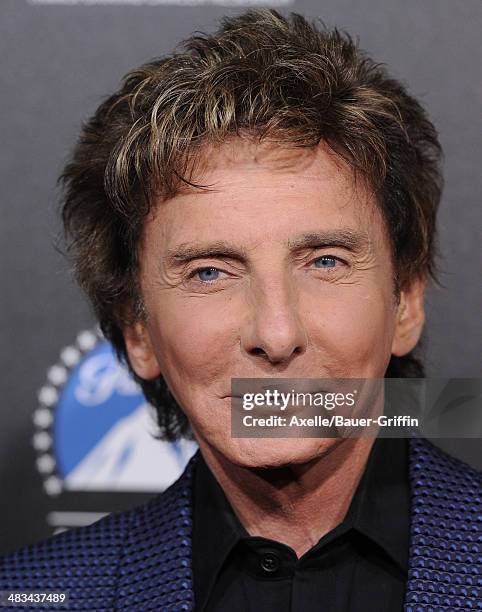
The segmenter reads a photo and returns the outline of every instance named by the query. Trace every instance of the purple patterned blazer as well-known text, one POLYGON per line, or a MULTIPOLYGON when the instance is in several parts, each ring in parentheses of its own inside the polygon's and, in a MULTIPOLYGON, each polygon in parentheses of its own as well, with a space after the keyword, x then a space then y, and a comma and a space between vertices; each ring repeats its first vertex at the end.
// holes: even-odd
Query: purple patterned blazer
MULTIPOLYGON (((191 558, 192 507, 192 474, 199 453, 195 453, 179 479, 168 489, 145 504, 129 511, 111 514, 89 526, 70 530, 15 552, 0 559, 0 590, 55 590, 69 593, 68 605, 10 609, 19 611, 33 609, 101 611, 122 610, 127 612, 194 610, 191 558)), ((481 474, 467 465, 449 456, 426 440, 414 437, 410 442, 411 521, 409 569, 404 608, 405 612, 427 611, 482 610, 481 565, 481 474)))

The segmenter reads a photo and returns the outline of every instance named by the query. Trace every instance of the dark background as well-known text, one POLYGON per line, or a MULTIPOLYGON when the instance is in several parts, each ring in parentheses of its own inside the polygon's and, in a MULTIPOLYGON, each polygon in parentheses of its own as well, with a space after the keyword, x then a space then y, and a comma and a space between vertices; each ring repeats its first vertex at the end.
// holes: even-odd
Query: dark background
MULTIPOLYGON (((0 323, 2 408, 0 414, 0 552, 35 540, 49 534, 44 515, 49 504, 36 471, 32 443, 32 414, 48 368, 57 361, 61 348, 71 343, 79 331, 95 325, 88 306, 71 281, 67 263, 53 246, 58 233, 56 180, 81 124, 131 67, 169 51, 194 30, 212 30, 218 17, 239 12, 245 5, 199 3, 147 5, 138 2, 89 6, 73 2, 49 4, 28 3, 23 0, 1 0, 0 9, 1 146, 0 151, 2 202, 0 227, 1 317, 0 323)), ((481 358, 480 208, 482 148, 480 118, 482 87, 480 64, 482 21, 482 2, 476 0, 305 0, 271 5, 284 12, 292 10, 343 28, 360 37, 360 45, 378 60, 387 63, 393 75, 402 80, 423 103, 437 127, 445 154, 445 191, 439 215, 443 289, 430 289, 427 301, 426 363, 429 376, 479 378, 481 358)), ((480 468, 482 464, 479 440, 438 440, 439 445, 480 468)), ((119 496, 105 507, 113 510, 138 500, 135 496, 119 496)))

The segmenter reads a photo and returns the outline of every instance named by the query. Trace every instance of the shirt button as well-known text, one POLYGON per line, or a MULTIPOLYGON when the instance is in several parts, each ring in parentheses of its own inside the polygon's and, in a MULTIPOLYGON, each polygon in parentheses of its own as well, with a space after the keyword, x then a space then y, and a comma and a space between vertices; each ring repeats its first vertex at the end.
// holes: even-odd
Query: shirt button
POLYGON ((262 556, 260 563, 263 570, 268 573, 274 573, 279 568, 280 562, 278 556, 272 553, 267 553, 262 556))

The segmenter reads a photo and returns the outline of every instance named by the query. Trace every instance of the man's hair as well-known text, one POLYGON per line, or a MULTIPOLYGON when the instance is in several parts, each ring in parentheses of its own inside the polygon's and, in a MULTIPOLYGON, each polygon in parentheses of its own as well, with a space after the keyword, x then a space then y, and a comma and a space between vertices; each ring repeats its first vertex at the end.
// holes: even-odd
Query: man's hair
MULTIPOLYGON (((349 35, 292 13, 287 18, 274 10, 260 9, 223 19, 218 30, 211 35, 196 32, 171 55, 150 62, 128 73, 117 91, 105 100, 83 127, 71 159, 60 178, 64 188, 62 218, 77 280, 90 298, 105 337, 111 341, 119 357, 130 366, 121 328, 145 316, 138 280, 138 244, 144 221, 156 202, 164 201, 187 189, 205 188, 192 181, 193 170, 206 145, 220 144, 235 136, 291 147, 314 148, 322 141, 349 164, 356 175, 363 176, 375 195, 389 234, 393 256, 395 295, 417 277, 436 279, 435 257, 436 213, 441 193, 440 148, 435 129, 421 106, 398 81, 389 77, 384 68, 365 55, 349 35)), ((161 438, 171 440, 190 434, 188 421, 161 377, 153 381, 142 380, 133 372, 147 399, 156 409, 161 438)), ((422 361, 411 352, 403 357, 392 356, 385 377, 424 377, 422 361)))

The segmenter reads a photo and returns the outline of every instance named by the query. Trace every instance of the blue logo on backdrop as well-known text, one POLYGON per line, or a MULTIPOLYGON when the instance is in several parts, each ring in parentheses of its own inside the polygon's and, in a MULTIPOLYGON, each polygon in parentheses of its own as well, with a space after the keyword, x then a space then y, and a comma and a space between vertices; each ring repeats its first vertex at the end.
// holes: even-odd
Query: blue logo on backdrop
MULTIPOLYGON (((65 480, 90 452, 95 448, 118 421, 132 414, 144 401, 137 386, 124 369, 119 366, 109 342, 103 341, 94 350, 87 354, 72 372, 62 391, 57 405, 54 426, 54 448, 59 474, 65 480)), ((127 445, 119 458, 120 465, 127 461, 132 450, 131 446, 127 445)))
POLYGON ((183 439, 173 443, 161 441, 155 438, 156 428, 154 412, 144 399, 140 388, 132 378, 126 367, 119 363, 110 343, 93 332, 81 332, 75 346, 66 347, 61 353, 60 362, 49 370, 47 383, 39 392, 40 405, 34 416, 35 426, 34 445, 38 453, 37 466, 42 474, 47 493, 55 495, 65 490, 86 491, 90 490, 151 492, 162 491, 178 477, 197 447, 195 442, 183 439))

